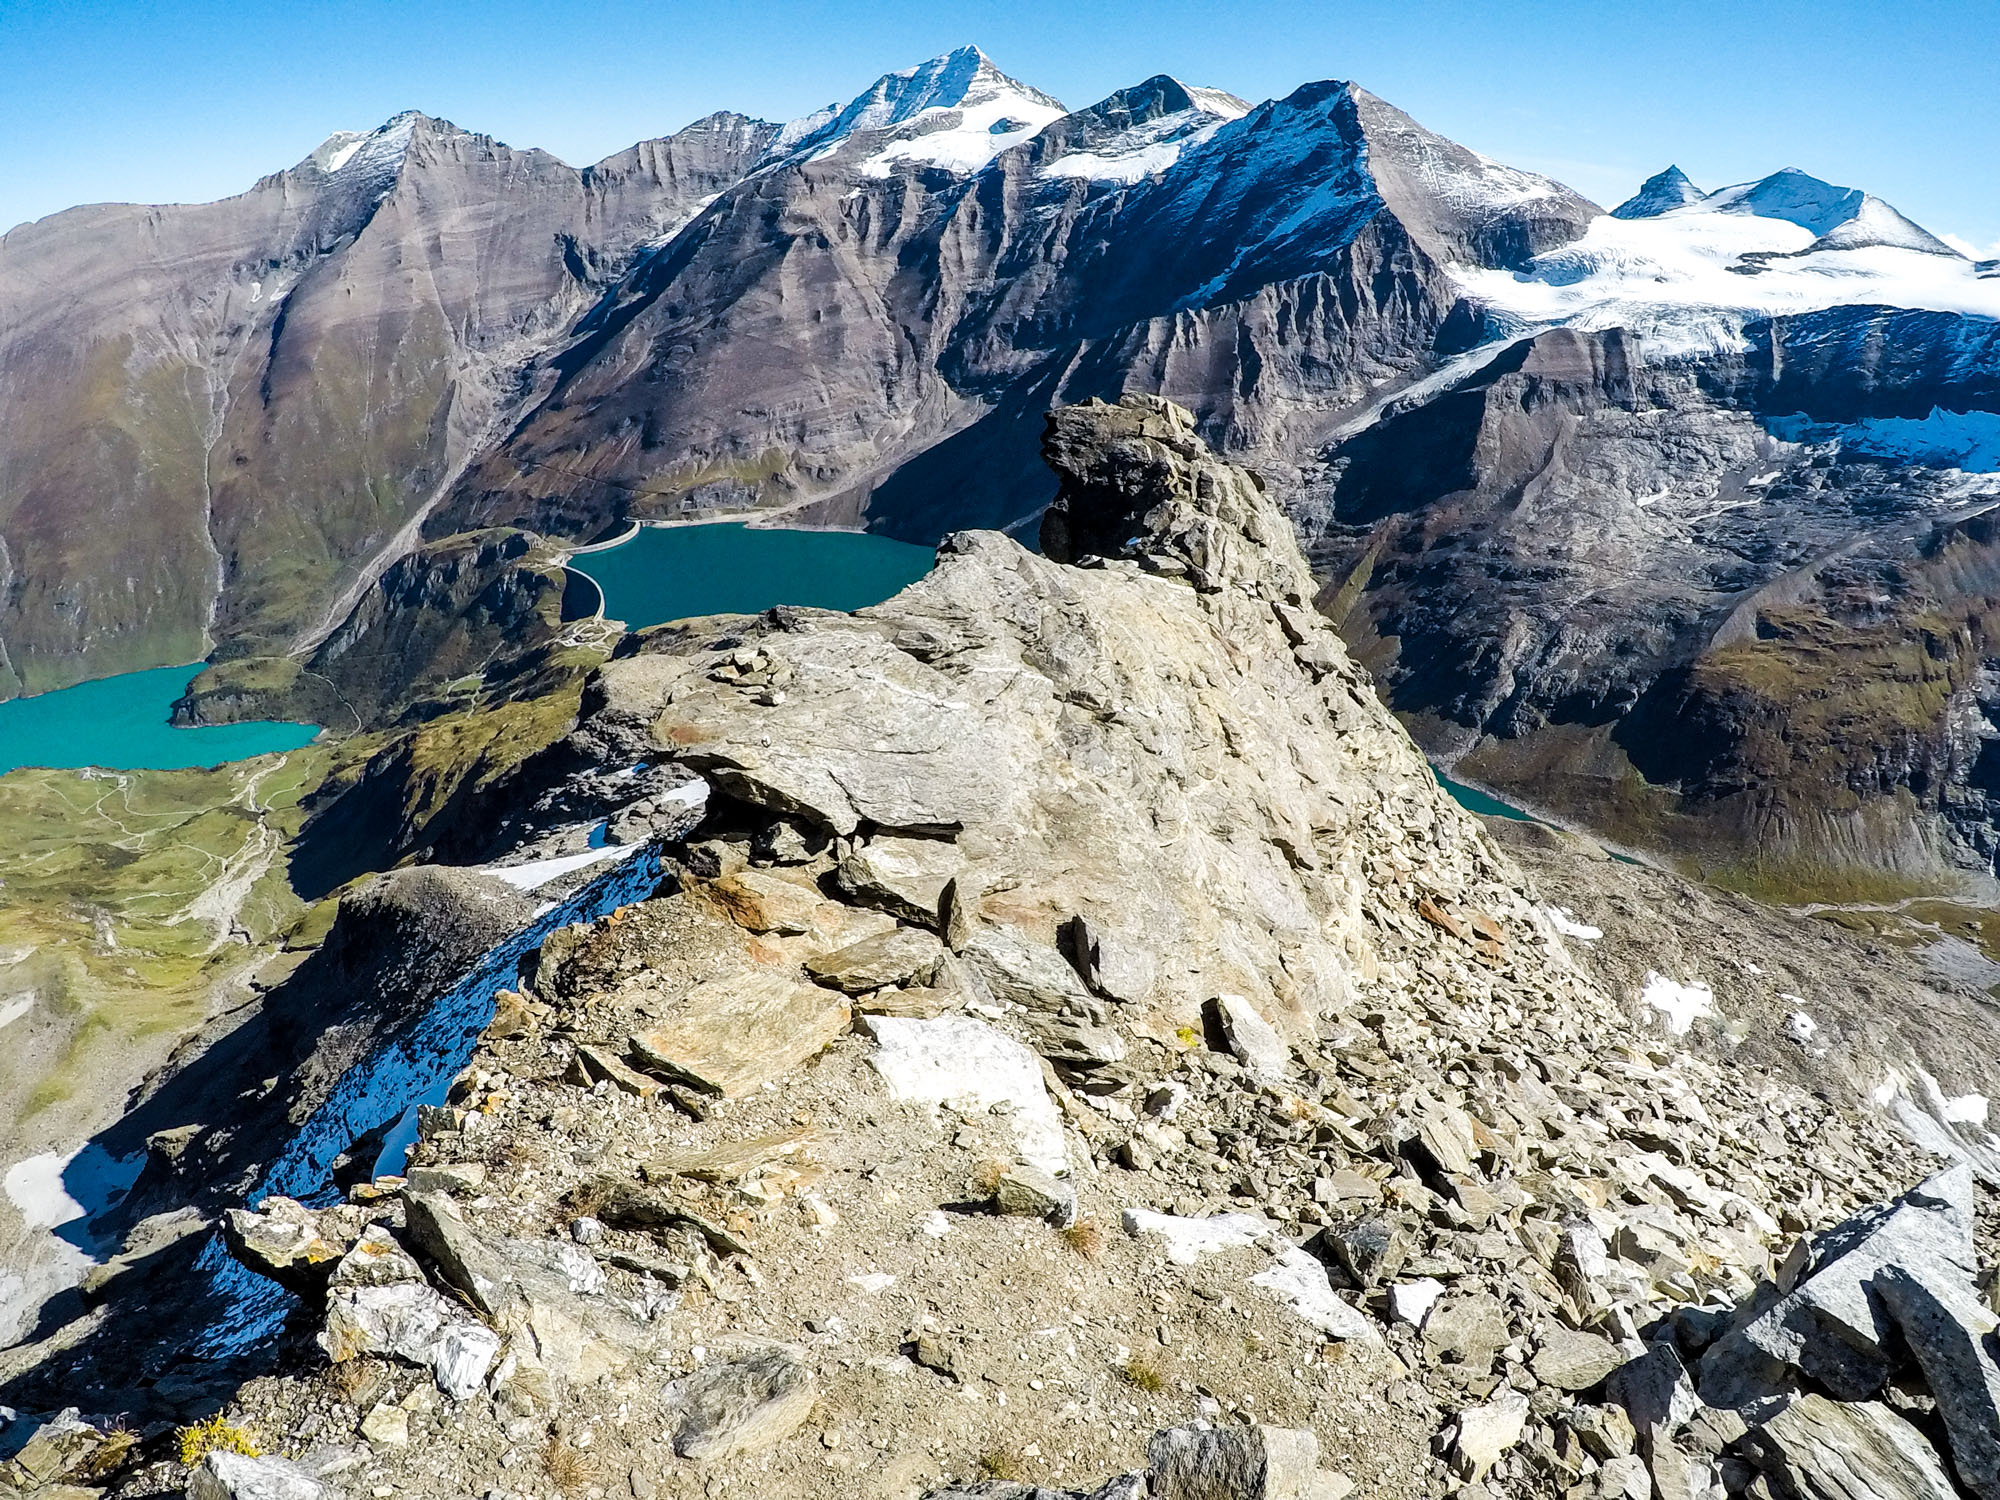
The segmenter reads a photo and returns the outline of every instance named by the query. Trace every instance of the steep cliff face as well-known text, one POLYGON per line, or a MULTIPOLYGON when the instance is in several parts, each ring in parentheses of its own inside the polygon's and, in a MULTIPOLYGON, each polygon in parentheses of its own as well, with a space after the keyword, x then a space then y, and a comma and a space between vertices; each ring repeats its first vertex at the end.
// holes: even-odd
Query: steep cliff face
POLYGON ((583 170, 412 114, 365 136, 335 137, 306 161, 236 198, 194 207, 84 207, 19 228, 0 241, 0 431, 0 692, 38 691, 125 668, 200 658, 222 638, 236 654, 286 646, 336 626, 380 569, 415 541, 414 526, 515 401, 518 366, 581 312, 642 241, 671 230, 700 201, 737 178, 768 142, 772 128, 722 116, 583 170))

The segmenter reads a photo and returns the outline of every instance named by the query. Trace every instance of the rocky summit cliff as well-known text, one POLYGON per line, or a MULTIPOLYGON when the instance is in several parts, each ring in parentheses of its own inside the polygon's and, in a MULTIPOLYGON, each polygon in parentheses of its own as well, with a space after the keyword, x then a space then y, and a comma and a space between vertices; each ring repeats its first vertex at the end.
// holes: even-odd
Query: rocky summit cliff
POLYGON ((0 1484, 43 1496, 927 1496, 934 1500, 1317 1500, 1356 1496, 1993 1496, 1992 1236, 1978 1197, 1997 1164, 1984 1122, 1996 1032, 1989 1007, 1909 979, 1892 956, 1867 970, 1848 938, 1521 835, 1534 877, 1445 793, 1323 618, 1289 520, 1256 477, 1214 456, 1183 408, 1141 396, 1055 412, 1045 442, 1059 488, 1038 555, 997 532, 954 533, 929 578, 855 615, 787 608, 632 637, 594 679, 574 731, 489 794, 478 866, 412 866, 351 888, 326 943, 287 981, 148 1085, 106 1148, 147 1154, 128 1197, 96 1227, 126 1245, 0 1365, 24 1437, 0 1484), (1695 984, 1687 954, 1735 974, 1695 984), (1543 881, 1588 891, 1551 906, 1543 881))

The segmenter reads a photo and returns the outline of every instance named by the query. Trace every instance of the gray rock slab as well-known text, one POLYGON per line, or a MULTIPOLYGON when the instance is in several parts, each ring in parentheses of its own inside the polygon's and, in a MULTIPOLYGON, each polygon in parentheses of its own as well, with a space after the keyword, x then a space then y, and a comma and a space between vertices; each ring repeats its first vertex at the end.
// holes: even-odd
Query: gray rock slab
POLYGON ((1581 1391, 1596 1386, 1625 1362, 1625 1354, 1608 1340, 1593 1334, 1567 1329, 1558 1325, 1550 1328, 1541 1340, 1532 1360, 1533 1373, 1542 1383, 1566 1391, 1581 1391))
POLYGON ((709 1365, 668 1385, 665 1395, 674 1452, 696 1462, 713 1462, 766 1449, 784 1440, 804 1424, 816 1395, 816 1376, 797 1353, 787 1348, 774 1348, 709 1365))
POLYGON ((1319 1478, 1317 1437, 1311 1430, 1252 1425, 1212 1429, 1174 1428, 1156 1432, 1148 1445, 1152 1500, 1315 1500, 1319 1478))
POLYGON ((1040 1218, 1060 1227, 1075 1223, 1077 1206, 1074 1185, 1028 1166, 1016 1165, 1004 1173, 997 1183, 994 1200, 996 1209, 1004 1215, 1040 1218))
POLYGON ((930 981, 944 950, 941 941, 929 932, 911 927, 901 927, 808 959, 805 968, 817 982, 853 995, 891 986, 930 981))
POLYGON ((844 1000, 817 984, 799 984, 781 973, 752 973, 698 984, 684 999, 676 1015, 659 1026, 630 1038, 629 1049, 638 1066, 667 1079, 728 1098, 740 1097, 806 1062, 848 1029, 852 1013, 844 1000))
POLYGON ((973 931, 959 952, 973 976, 997 1002, 1018 1004, 1031 1011, 1102 1017, 1098 1002, 1091 996, 1074 968, 1058 950, 1010 928, 990 927, 973 931))
POLYGON ((1624 1409, 1637 1433, 1670 1432, 1691 1418, 1700 1405, 1692 1378, 1676 1345, 1664 1339, 1647 1344, 1645 1353, 1620 1365, 1606 1380, 1606 1397, 1624 1409))
POLYGON ((1959 1492, 1947 1476, 1938 1455, 1921 1432, 1885 1405, 1874 1402, 1840 1403, 1815 1393, 1801 1396, 1749 1431, 1740 1446, 1747 1459, 1769 1478, 1777 1494, 1809 1500, 1959 1500, 1959 1492))
POLYGON ((1878 1273, 1893 1265, 1931 1287, 1972 1286, 1977 1270, 1973 1246, 1973 1174, 1968 1164, 1942 1171, 1892 1203, 1871 1207, 1821 1236, 1814 1246, 1815 1269, 1797 1288, 1743 1327, 1726 1334, 1704 1355, 1701 1367, 1702 1398, 1711 1405, 1743 1408, 1769 1402, 1784 1392, 1788 1370, 1805 1374, 1839 1400, 1858 1401, 1873 1397, 1889 1379, 1895 1359, 1883 1342, 1891 1336, 1884 1312, 1869 1290, 1878 1273))
POLYGON ((1921 1369, 1947 1431, 1954 1466, 1961 1482, 1982 1500, 2000 1500, 2000 1345, 1995 1340, 1996 1318, 1968 1286, 1934 1286, 1901 1267, 1891 1266, 1876 1274, 1873 1287, 1921 1369))
POLYGON ((186 1490, 187 1500, 333 1500, 334 1491, 296 1465, 278 1457, 253 1457, 218 1450, 209 1454, 191 1474, 186 1490))
POLYGON ((964 856, 954 843, 945 840, 906 838, 885 835, 870 839, 840 861, 834 876, 841 889, 859 902, 932 927, 942 924, 941 902, 944 889, 964 864, 964 856))

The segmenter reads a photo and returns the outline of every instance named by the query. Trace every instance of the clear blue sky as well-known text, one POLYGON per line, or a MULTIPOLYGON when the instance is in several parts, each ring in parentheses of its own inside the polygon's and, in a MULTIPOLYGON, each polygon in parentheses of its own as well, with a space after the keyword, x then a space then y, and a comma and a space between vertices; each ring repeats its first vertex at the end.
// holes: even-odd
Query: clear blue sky
POLYGON ((1442 132, 1504 161, 1553 174, 1608 206, 1671 160, 1708 188, 1791 165, 1880 194, 1929 227, 2000 255, 2000 108, 2000 0, 1758 0, 1757 4, 1547 0, 1128 0, 691 4, 678 0, 357 0, 219 4, 204 0, 0 0, 0 228, 88 200, 190 201, 224 196, 298 160, 335 128, 364 129, 410 106, 581 165, 722 107, 781 120, 859 91, 878 74, 975 40, 1006 70, 1078 107, 1159 71, 1261 100, 1320 77, 1354 79, 1442 132))

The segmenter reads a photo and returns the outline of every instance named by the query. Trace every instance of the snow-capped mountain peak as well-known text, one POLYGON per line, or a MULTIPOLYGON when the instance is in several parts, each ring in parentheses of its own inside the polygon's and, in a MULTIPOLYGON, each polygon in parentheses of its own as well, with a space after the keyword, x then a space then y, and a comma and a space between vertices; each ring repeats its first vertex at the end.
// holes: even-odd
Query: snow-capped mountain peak
POLYGON ((1699 201, 1702 211, 1742 214, 1782 220, 1809 230, 1816 238, 1854 217, 1865 195, 1860 190, 1832 185, 1797 168, 1787 167, 1756 181, 1725 187, 1699 201))
POLYGON ((1872 195, 1863 196, 1853 215, 1823 234, 1813 248, 1820 250, 1853 249, 1884 247, 1910 250, 1925 254, 1965 259, 1959 252, 1909 219, 1885 201, 1872 195))
POLYGON ((1832 185, 1795 168, 1787 168, 1756 181, 1723 188, 1680 210, 1747 215, 1794 224, 1816 236, 1808 250, 1856 250, 1874 247, 1910 250, 1925 254, 1957 257, 1958 253, 1881 199, 1860 190, 1832 185))
POLYGON ((1645 181, 1635 195, 1611 211, 1614 218, 1631 219, 1652 217, 1702 200, 1705 196, 1677 165, 1672 165, 1645 181))
POLYGON ((401 112, 370 132, 336 131, 308 155, 307 161, 329 177, 344 173, 357 177, 372 177, 394 172, 401 162, 422 116, 417 110, 401 112))
POLYGON ((1067 112, 1061 102, 1002 73, 977 46, 967 45, 908 69, 886 74, 845 106, 824 111, 787 125, 772 148, 774 157, 808 153, 828 155, 853 136, 893 133, 899 140, 875 153, 862 166, 869 175, 887 175, 899 162, 935 166, 962 172, 976 171, 1007 147, 1022 142, 1067 112))
POLYGON ((1170 169, 1187 150, 1209 139, 1217 130, 1249 113, 1250 104, 1224 91, 1187 85, 1167 75, 1158 75, 1137 86, 1120 91, 1088 109, 1078 112, 1042 134, 1048 145, 1038 170, 1041 176, 1128 185, 1170 169))
POLYGON ((1618 214, 1595 221, 1578 240, 1542 254, 1517 275, 1460 267, 1453 272, 1463 287, 1501 319, 1525 326, 1623 327, 1645 336, 1657 352, 1695 352, 1738 343, 1745 320, 1868 303, 2000 318, 2000 291, 1972 263, 1879 198, 1787 168, 1755 181, 1733 185, 1683 203, 1618 214))

